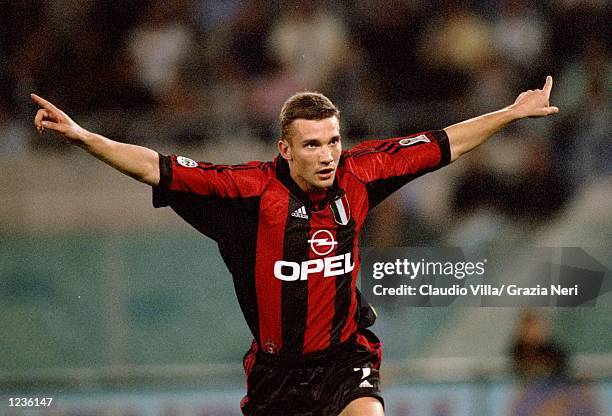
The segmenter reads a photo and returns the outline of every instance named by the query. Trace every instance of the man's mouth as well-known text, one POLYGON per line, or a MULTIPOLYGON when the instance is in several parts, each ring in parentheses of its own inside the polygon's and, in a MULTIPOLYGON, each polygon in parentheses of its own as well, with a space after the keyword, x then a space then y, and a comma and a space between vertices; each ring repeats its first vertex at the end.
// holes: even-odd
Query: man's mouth
POLYGON ((325 180, 325 179, 329 179, 333 174, 335 170, 336 169, 330 168, 326 168, 324 169, 318 170, 316 174, 325 180))

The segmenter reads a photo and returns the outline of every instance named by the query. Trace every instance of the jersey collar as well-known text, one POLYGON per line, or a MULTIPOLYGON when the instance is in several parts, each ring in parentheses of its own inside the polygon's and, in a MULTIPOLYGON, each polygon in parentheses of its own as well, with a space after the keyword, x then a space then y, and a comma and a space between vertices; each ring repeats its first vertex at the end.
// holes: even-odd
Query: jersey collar
MULTIPOLYGON (((275 158, 276 177, 287 189, 305 205, 308 210, 315 211, 316 209, 308 196, 291 177, 288 163, 280 154, 275 158)), ((346 193, 338 186, 338 170, 334 179, 333 185, 327 190, 326 194, 319 205, 319 209, 323 209, 325 207, 332 201, 342 197, 346 193)))

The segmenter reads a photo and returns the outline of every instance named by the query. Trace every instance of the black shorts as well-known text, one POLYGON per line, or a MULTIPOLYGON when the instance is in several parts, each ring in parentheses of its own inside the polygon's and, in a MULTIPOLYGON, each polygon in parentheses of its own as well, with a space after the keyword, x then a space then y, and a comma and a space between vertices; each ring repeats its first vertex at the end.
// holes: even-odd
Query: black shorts
POLYGON ((299 357, 285 357, 262 352, 255 341, 245 356, 243 362, 247 379, 247 394, 241 402, 242 414, 249 416, 336 416, 352 401, 361 397, 374 397, 384 404, 380 391, 380 381, 379 372, 382 355, 382 344, 372 332, 363 328, 348 342, 330 348, 324 351, 307 354, 299 357))

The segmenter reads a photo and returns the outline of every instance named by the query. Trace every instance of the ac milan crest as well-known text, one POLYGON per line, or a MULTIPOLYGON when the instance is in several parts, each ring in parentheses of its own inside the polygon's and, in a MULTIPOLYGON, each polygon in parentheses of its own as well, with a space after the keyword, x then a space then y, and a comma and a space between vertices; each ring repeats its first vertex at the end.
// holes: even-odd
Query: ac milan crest
POLYGON ((348 224, 351 215, 350 211, 350 207, 346 195, 345 195, 331 202, 330 206, 336 223, 344 226, 348 224))

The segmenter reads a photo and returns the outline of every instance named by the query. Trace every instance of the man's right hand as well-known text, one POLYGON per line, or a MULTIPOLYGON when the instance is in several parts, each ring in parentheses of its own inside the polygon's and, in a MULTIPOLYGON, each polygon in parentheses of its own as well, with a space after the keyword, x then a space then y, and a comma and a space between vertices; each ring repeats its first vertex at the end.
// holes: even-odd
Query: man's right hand
POLYGON ((160 180, 159 159, 158 153, 145 147, 114 141, 103 136, 89 131, 81 127, 63 112, 51 103, 35 94, 31 94, 32 100, 41 107, 36 114, 34 121, 37 130, 41 133, 46 129, 52 130, 62 134, 67 141, 82 148, 92 155, 123 173, 151 186, 157 186, 160 180))
POLYGON ((68 140, 74 144, 81 144, 85 135, 85 130, 76 123, 62 111, 48 101, 35 94, 31 94, 32 100, 41 107, 37 112, 34 121, 34 123, 39 133, 43 133, 45 129, 53 130, 64 135, 68 140))

